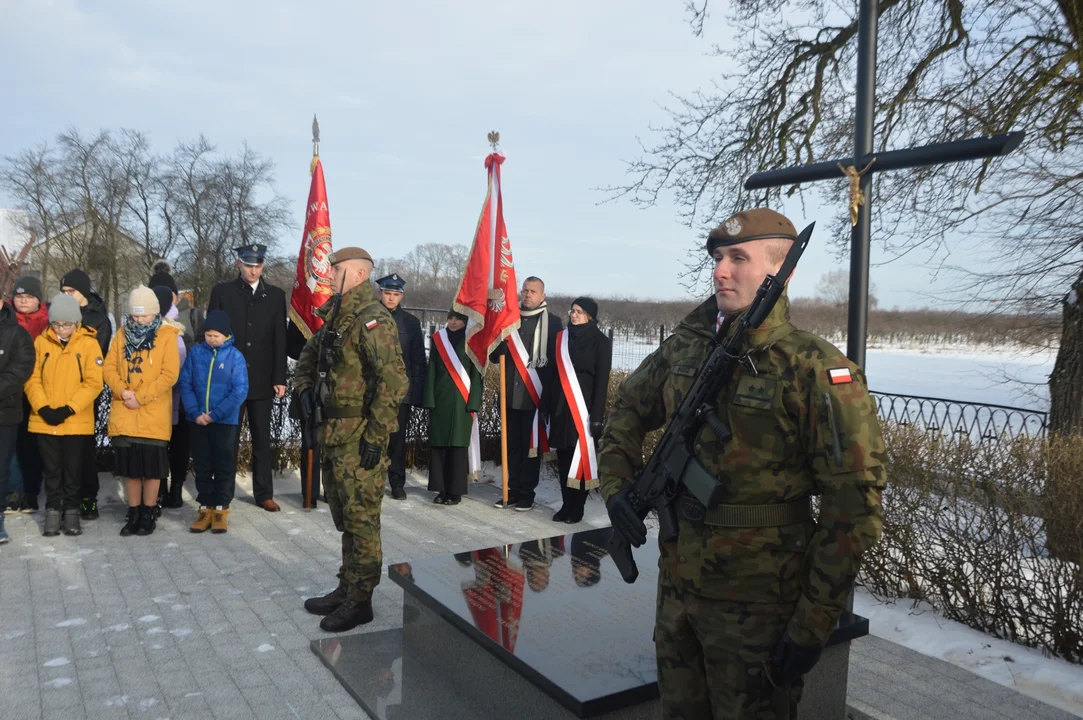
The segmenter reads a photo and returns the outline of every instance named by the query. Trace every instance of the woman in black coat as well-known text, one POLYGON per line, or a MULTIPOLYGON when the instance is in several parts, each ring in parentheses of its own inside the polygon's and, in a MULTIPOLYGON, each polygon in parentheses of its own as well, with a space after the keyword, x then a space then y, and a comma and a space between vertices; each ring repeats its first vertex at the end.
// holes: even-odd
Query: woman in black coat
MULTIPOLYGON (((590 297, 580 297, 573 302, 569 314, 569 325, 567 329, 568 352, 588 415, 589 432, 595 441, 601 436, 604 419, 612 356, 611 340, 597 327, 598 304, 590 297)), ((579 437, 572 406, 558 374, 554 381, 546 385, 542 404, 550 416, 549 444, 557 453, 563 504, 561 508, 553 517, 555 522, 579 523, 582 519, 588 491, 599 486, 597 477, 587 480, 575 479, 576 471, 571 467, 579 437)))

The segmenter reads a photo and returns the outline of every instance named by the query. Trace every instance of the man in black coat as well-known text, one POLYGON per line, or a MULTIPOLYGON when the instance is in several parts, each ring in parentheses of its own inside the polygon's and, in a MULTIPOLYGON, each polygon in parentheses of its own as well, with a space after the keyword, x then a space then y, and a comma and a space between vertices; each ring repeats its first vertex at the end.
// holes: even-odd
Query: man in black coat
POLYGON ((395 273, 376 280, 381 302, 390 312, 396 323, 404 362, 410 381, 409 390, 399 407, 398 430, 390 434, 388 450, 390 464, 388 472, 388 481, 393 499, 405 501, 405 438, 413 407, 421 407, 427 368, 423 331, 419 319, 400 307, 404 294, 405 281, 395 273))
MULTIPOLYGON (((0 498, 7 500, 10 469, 16 448, 19 428, 23 418, 23 387, 32 374, 35 361, 35 350, 29 334, 18 322, 14 307, 7 305, 0 298, 0 498)), ((8 537, 3 524, 3 512, 0 508, 0 544, 8 542, 8 537)))
POLYGON ((234 280, 216 285, 212 290, 207 310, 223 310, 229 315, 235 345, 245 357, 248 372, 249 388, 247 399, 242 408, 242 413, 247 414, 252 446, 253 493, 256 504, 271 513, 281 510, 273 498, 271 434, 271 419, 274 399, 284 397, 286 390, 286 314, 285 294, 281 289, 267 284, 261 279, 267 247, 263 245, 254 244, 234 249, 239 276, 234 280))
MULTIPOLYGON (((501 354, 507 355, 505 395, 508 414, 507 423, 508 467, 509 483, 508 506, 524 512, 532 509, 539 478, 542 455, 541 448, 530 449, 533 422, 538 408, 512 356, 513 350, 506 339, 491 356, 490 361, 498 362, 501 354)), ((536 370, 542 386, 538 401, 549 383, 558 381, 555 361, 557 333, 564 328, 561 319, 549 311, 545 300, 544 285, 542 279, 532 276, 524 280, 520 295, 521 323, 518 334, 528 358, 526 367, 536 370)), ((505 507, 502 497, 495 505, 500 508, 505 507)), ((543 419, 539 417, 539 425, 543 425, 543 419)))
MULTIPOLYGON (((106 305, 99 295, 91 291, 91 283, 89 275, 82 269, 77 268, 68 272, 60 280, 60 291, 74 298, 80 306, 83 326, 94 329, 103 357, 107 355, 113 332, 106 305)), ((98 442, 97 433, 93 436, 87 436, 84 446, 81 485, 81 519, 93 520, 99 517, 96 500, 100 487, 97 463, 97 452, 98 442)), ((96 426, 100 424, 100 420, 108 411, 103 400, 104 392, 98 397, 95 403, 96 426)))

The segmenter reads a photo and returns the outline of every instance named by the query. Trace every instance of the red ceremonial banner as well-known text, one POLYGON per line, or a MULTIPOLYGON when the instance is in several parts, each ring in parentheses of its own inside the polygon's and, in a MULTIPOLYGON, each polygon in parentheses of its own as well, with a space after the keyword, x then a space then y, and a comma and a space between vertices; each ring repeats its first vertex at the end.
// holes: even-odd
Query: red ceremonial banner
POLYGON ((332 294, 331 281, 332 276, 329 258, 332 252, 331 232, 327 196, 321 161, 317 155, 312 162, 312 179, 306 212, 305 225, 297 265, 296 276, 290 301, 289 315, 295 324, 308 339, 322 324, 322 320, 315 315, 315 310, 328 301, 332 294))
POLYGON ((463 277, 452 305, 454 310, 467 316, 466 342, 468 357, 483 374, 490 355, 504 338, 517 329, 520 321, 517 288, 511 247, 503 217, 500 167, 504 160, 503 156, 494 152, 486 157, 485 161, 488 177, 488 189, 463 277))

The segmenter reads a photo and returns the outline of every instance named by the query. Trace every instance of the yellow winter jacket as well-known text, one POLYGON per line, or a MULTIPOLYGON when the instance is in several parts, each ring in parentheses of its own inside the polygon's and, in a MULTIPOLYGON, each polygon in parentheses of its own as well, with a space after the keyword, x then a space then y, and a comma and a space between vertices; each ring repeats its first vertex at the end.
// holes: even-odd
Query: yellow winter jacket
POLYGON ((124 357, 125 333, 122 327, 114 337, 105 360, 104 377, 113 394, 108 431, 110 437, 120 436, 168 441, 172 431, 172 389, 179 377, 180 366, 177 339, 179 331, 171 325, 164 323, 157 329, 151 350, 142 349, 129 360, 124 357), (139 407, 133 410, 124 405, 122 394, 124 390, 134 390, 139 407))
POLYGON ((32 409, 28 427, 29 432, 61 436, 74 435, 93 435, 95 431, 95 400, 103 388, 103 361, 95 330, 79 324, 66 344, 61 343, 52 327, 47 327, 34 341, 36 359, 33 373, 23 388, 32 409), (69 406, 76 413, 57 426, 48 425, 37 412, 44 407, 58 407, 69 406))

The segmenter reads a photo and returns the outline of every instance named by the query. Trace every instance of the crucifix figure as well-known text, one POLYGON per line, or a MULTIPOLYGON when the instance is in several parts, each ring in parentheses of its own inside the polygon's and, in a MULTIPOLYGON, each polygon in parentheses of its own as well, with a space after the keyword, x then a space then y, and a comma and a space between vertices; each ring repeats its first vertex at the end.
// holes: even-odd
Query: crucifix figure
POLYGON ((871 211, 871 186, 873 173, 916 167, 1003 156, 1015 150, 1023 139, 1025 133, 1017 132, 873 154, 873 129, 875 102, 876 49, 878 15, 877 0, 859 0, 857 75, 854 152, 852 157, 757 173, 747 179, 743 187, 751 190, 793 185, 813 181, 844 177, 850 181, 851 248, 847 343, 847 357, 859 366, 864 367, 867 329, 868 288, 871 211))

